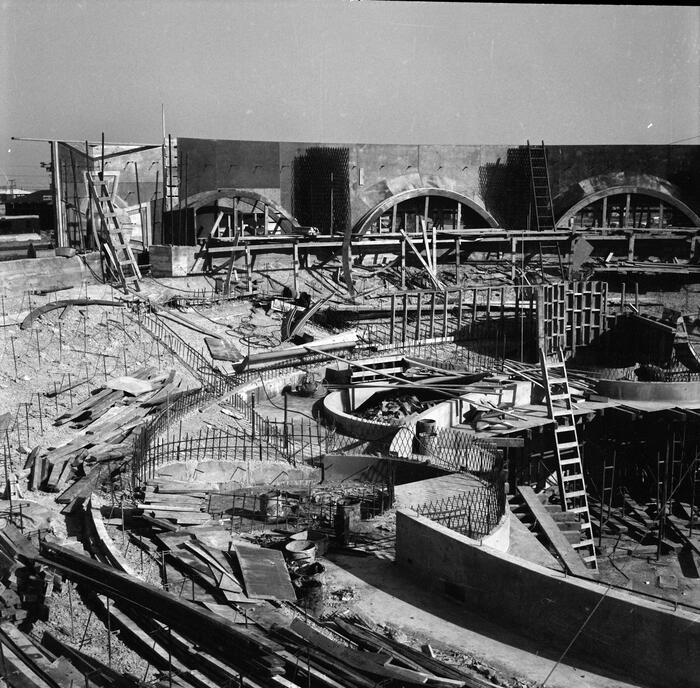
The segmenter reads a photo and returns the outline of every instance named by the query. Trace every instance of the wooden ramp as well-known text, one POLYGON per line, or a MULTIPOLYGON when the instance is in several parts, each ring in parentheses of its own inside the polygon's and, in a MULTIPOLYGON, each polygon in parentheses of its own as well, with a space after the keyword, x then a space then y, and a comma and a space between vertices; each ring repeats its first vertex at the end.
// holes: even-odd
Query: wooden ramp
POLYGON ((574 575, 590 578, 593 571, 586 566, 581 558, 555 521, 544 505, 531 487, 525 486, 518 486, 518 491, 533 515, 540 530, 555 550, 557 555, 563 563, 567 571, 574 575))

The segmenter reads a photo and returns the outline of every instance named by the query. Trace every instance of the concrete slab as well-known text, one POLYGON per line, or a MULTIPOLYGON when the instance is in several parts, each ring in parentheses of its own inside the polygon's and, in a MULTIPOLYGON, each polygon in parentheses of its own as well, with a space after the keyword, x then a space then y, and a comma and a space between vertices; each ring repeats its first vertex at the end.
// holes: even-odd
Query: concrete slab
POLYGON ((413 505, 421 505, 429 502, 456 496, 483 486, 483 482, 469 473, 455 473, 447 475, 395 486, 396 507, 407 507, 413 505))

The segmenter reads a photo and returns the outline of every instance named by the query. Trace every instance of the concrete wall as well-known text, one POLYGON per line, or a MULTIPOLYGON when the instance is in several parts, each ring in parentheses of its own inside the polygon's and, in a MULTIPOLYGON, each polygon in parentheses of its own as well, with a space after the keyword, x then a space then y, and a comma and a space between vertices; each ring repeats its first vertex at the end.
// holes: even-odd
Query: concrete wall
MULTIPOLYGON (((144 209, 142 213, 144 224, 151 223, 147 228, 146 244, 153 243, 151 232, 153 220, 161 218, 159 204, 155 204, 156 197, 162 201, 163 188, 162 146, 153 147, 105 146, 104 171, 118 173, 117 202, 118 207, 126 207, 137 206, 139 199, 142 204, 148 204, 148 210, 144 209), (135 182, 138 167, 138 188, 135 182)), ((84 148, 61 143, 59 147, 59 173, 61 184, 62 203, 61 208, 65 220, 75 220, 72 212, 66 213, 66 201, 72 206, 78 207, 83 215, 82 224, 84 233, 87 229, 86 216, 88 209, 88 199, 85 177, 86 170, 98 171, 101 167, 101 146, 89 146, 89 160, 84 148)))
POLYGON ((52 256, 33 259, 25 259, 0 262, 0 290, 7 294, 20 294, 29 290, 36 290, 79 286, 86 279, 92 282, 93 278, 77 255, 70 258, 52 256))
MULTIPOLYGON (((484 206, 502 226, 523 229, 528 211, 530 188, 525 147, 515 145, 461 145, 339 144, 230 141, 178 138, 180 174, 180 194, 184 199, 184 166, 187 159, 188 194, 220 187, 278 190, 281 205, 295 215, 294 165, 313 149, 346 147, 349 159, 347 172, 349 216, 352 227, 369 210, 389 196, 408 188, 424 187, 443 188, 458 192, 484 206)), ((577 184, 591 177, 609 178, 609 184, 618 183, 618 174, 622 171, 641 180, 659 177, 670 182, 679 198, 700 214, 700 146, 609 146, 603 145, 569 146, 547 145, 553 197, 558 215, 579 200, 584 192, 577 184)), ((342 227, 334 226, 335 231, 342 231, 342 227)))
POLYGON ((469 608, 506 627, 516 627, 528 637, 544 639, 557 655, 565 649, 576 633, 583 629, 568 654, 571 659, 578 658, 631 676, 646 685, 663 687, 686 688, 697 686, 700 673, 700 614, 679 608, 675 612, 672 604, 665 604, 586 580, 572 578, 488 547, 417 515, 409 510, 398 510, 397 515, 396 562, 409 573, 421 579, 435 591, 450 594, 469 608))

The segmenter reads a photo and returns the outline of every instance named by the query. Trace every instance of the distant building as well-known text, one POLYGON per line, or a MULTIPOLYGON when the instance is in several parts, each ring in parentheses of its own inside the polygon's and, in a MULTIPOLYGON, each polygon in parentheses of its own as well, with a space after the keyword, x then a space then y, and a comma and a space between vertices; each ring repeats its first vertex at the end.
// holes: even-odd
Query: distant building
POLYGON ((6 216, 31 215, 39 216, 39 231, 46 232, 52 232, 55 224, 54 218, 53 197, 51 190, 40 190, 27 193, 10 200, 6 201, 6 216))

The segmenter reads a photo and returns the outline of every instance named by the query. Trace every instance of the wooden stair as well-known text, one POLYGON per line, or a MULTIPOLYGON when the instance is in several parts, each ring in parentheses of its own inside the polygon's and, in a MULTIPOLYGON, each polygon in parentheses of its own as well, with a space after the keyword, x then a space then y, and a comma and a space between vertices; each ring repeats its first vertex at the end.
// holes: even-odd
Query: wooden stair
POLYGON ((557 474, 562 511, 576 514, 579 522, 578 541, 571 543, 588 567, 597 571, 597 563, 593 533, 575 421, 563 350, 560 347, 554 356, 549 356, 540 348, 540 362, 549 418, 555 421, 554 429, 555 451, 557 459, 557 474))
POLYGON ((108 178, 102 173, 93 173, 89 172, 87 178, 90 195, 98 214, 100 221, 100 227, 96 234, 96 238, 102 252, 107 260, 111 271, 126 293, 131 289, 135 291, 140 291, 141 274, 135 257, 131 249, 129 236, 126 234, 124 224, 121 218, 123 214, 115 203, 115 195, 109 188, 108 178))
POLYGON ((588 578, 595 573, 582 560, 574 546, 580 538, 579 531, 579 522, 575 514, 561 511, 559 505, 546 503, 547 493, 535 493, 530 486, 517 486, 517 497, 511 500, 511 510, 538 538, 544 545, 551 549, 570 574, 588 578))

